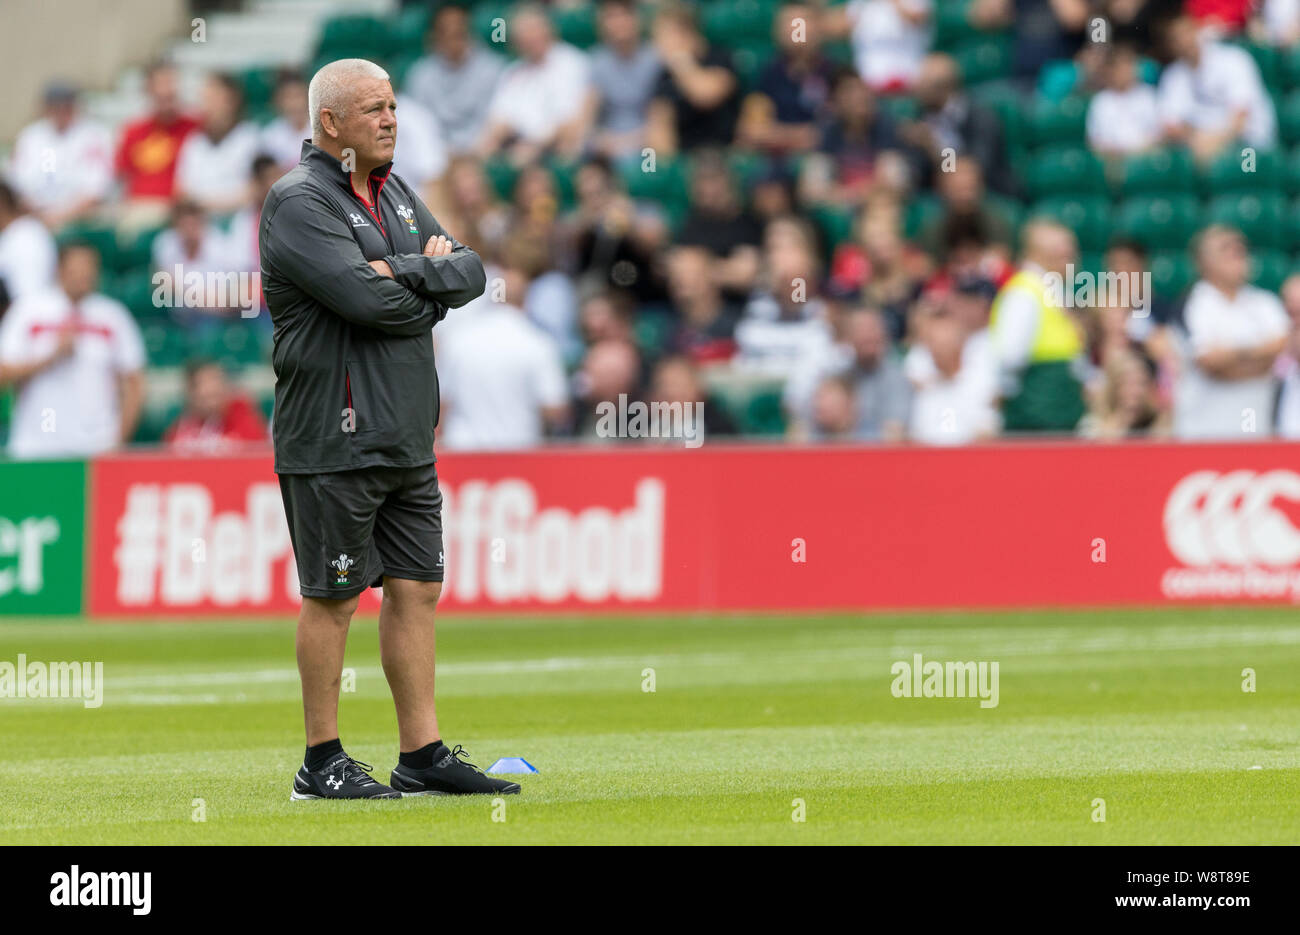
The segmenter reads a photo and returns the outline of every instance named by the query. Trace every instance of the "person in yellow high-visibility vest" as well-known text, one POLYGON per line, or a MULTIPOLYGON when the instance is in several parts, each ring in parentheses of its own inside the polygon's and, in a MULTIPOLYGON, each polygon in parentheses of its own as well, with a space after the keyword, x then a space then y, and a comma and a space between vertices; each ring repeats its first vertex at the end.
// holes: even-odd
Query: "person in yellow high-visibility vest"
POLYGON ((1078 260, 1077 240, 1071 230, 1050 219, 1029 220, 1022 233, 1023 253, 1021 269, 1004 284, 992 303, 989 326, 1000 369, 1004 430, 1008 432, 1072 432, 1085 411, 1083 388, 1078 374, 1084 347, 1080 326, 1063 301, 1064 291, 1072 288, 1073 266, 1078 260))

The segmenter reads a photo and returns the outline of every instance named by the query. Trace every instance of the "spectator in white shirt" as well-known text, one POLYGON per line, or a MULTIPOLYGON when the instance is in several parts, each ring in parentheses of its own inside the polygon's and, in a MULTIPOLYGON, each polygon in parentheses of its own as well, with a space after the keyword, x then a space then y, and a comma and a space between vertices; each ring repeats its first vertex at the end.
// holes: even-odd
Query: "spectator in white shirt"
POLYGON ((52 236, 38 219, 22 212, 15 191, 8 185, 0 181, 0 283, 8 300, 12 302, 31 294, 51 288, 54 284, 56 261, 56 248, 52 236))
POLYGON ((1260 17, 1259 32, 1264 40, 1280 48, 1290 48, 1300 43, 1300 0, 1264 0, 1260 17))
POLYGON ((558 347, 546 334, 530 322, 520 306, 528 285, 525 272, 508 266, 501 271, 504 302, 486 294, 461 310, 456 327, 438 336, 440 387, 443 413, 438 439, 446 448, 459 450, 520 449, 538 446, 548 429, 553 431, 568 420, 568 389, 558 347))
POLYGON ((1198 160, 1207 161, 1238 140, 1259 148, 1270 148, 1276 141, 1276 116, 1271 99, 1262 82, 1258 68, 1250 54, 1241 48, 1219 43, 1199 34, 1195 22, 1185 15, 1172 20, 1167 29, 1167 43, 1176 59, 1164 69, 1158 88, 1158 104, 1165 137, 1172 142, 1187 144, 1198 160))
POLYGON ((271 155, 286 173, 298 164, 304 140, 310 139, 312 134, 308 110, 308 85, 300 74, 292 70, 286 70, 279 75, 273 97, 273 103, 277 116, 261 130, 259 146, 261 152, 271 155))
POLYGON ((89 215, 97 209, 109 192, 113 177, 113 153, 111 137, 102 126, 80 115, 77 90, 65 83, 57 82, 46 88, 44 99, 44 116, 21 131, 16 140, 9 169, 10 181, 29 206, 49 229, 56 231, 67 223, 89 215))
POLYGON ((1244 238, 1236 229, 1213 224, 1198 235, 1194 248, 1201 279, 1190 292, 1183 314, 1187 335, 1188 357, 1175 392, 1175 434, 1182 438, 1249 440, 1263 439, 1271 433, 1275 383, 1272 370, 1285 346, 1290 322, 1276 294, 1248 285, 1250 259, 1244 238))
POLYGON ((196 200, 212 214, 227 214, 236 210, 243 204, 248 194, 250 169, 259 145, 258 131, 252 124, 240 121, 243 104, 242 89, 229 75, 213 74, 205 82, 201 103, 201 127, 188 137, 182 146, 178 161, 177 184, 178 194, 196 200))
POLYGON ((861 77, 874 91, 893 92, 908 88, 916 78, 932 40, 932 0, 850 0, 846 4, 831 7, 827 12, 826 30, 833 37, 848 36, 852 45, 855 65, 861 77))
POLYGON ((430 52, 412 66, 406 78, 404 93, 435 115, 452 154, 472 153, 481 140, 490 103, 505 65, 501 56, 486 48, 470 34, 470 12, 455 4, 439 4, 432 18, 426 40, 430 52))
POLYGON ((1137 51, 1127 43, 1115 43, 1109 47, 1105 64, 1106 87, 1092 98, 1087 115, 1087 140, 1093 151, 1102 156, 1128 155, 1152 148, 1160 142, 1161 130, 1155 89, 1139 80, 1137 51))
POLYGON ((68 242, 59 251, 58 288, 30 295, 13 304, 0 322, 0 387, 16 386, 9 447, 10 455, 20 459, 93 456, 125 444, 133 435, 142 406, 144 350, 138 327, 122 304, 95 292, 99 274, 99 256, 91 246, 68 242))
POLYGON ((957 316, 940 307, 919 320, 918 339, 905 358, 903 368, 913 389, 912 404, 908 433, 912 440, 928 445, 959 445, 994 436, 1001 425, 997 405, 997 366, 986 331, 970 334, 957 316))
MULTIPOLYGON (((173 277, 176 305, 172 311, 179 323, 186 326, 200 326, 214 320, 239 314, 233 307, 221 303, 223 299, 237 299, 237 295, 220 295, 217 290, 203 289, 202 300, 195 305, 188 284, 200 275, 206 286, 210 275, 236 271, 236 263, 231 255, 227 238, 217 226, 211 223, 203 207, 193 200, 181 199, 173 206, 170 227, 156 237, 152 246, 152 258, 156 283, 158 273, 173 277)), ((230 293, 236 290, 221 289, 219 293, 230 293)))
POLYGON ((589 62, 585 53, 554 38, 552 26, 544 8, 525 4, 515 12, 509 25, 511 38, 520 58, 505 69, 489 107, 486 130, 480 145, 480 155, 489 156, 505 151, 517 163, 525 163, 544 153, 552 151, 569 158, 577 155, 584 141, 588 111, 585 106, 589 82, 589 62))

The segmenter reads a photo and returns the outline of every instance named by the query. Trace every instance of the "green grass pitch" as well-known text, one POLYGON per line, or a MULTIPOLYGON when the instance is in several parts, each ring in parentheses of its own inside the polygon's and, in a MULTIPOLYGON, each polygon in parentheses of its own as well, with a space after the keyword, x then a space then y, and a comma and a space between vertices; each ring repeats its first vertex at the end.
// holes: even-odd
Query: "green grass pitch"
MULTIPOLYGON (((605 618, 441 618, 438 712, 447 741, 462 744, 483 768, 500 756, 523 756, 540 769, 501 810, 490 798, 422 798, 370 803, 289 801, 290 781, 303 752, 291 621, 118 624, 27 620, 0 622, 0 660, 104 661, 103 707, 87 710, 79 701, 0 699, 0 843, 810 843, 1295 843, 1300 835, 1300 616, 1291 609, 1199 609, 1150 611, 605 618), (927 660, 999 662, 1000 704, 987 710, 971 699, 892 697, 890 665, 918 652, 927 660), (1241 689, 1246 667, 1256 671, 1257 691, 1241 689), (1105 800, 1105 822, 1094 821, 1096 799, 1105 800), (654 670, 654 692, 644 691, 647 667, 654 670)), ((384 781, 397 756, 395 720, 379 663, 374 619, 354 623, 346 661, 357 681, 342 703, 342 741, 384 781)))

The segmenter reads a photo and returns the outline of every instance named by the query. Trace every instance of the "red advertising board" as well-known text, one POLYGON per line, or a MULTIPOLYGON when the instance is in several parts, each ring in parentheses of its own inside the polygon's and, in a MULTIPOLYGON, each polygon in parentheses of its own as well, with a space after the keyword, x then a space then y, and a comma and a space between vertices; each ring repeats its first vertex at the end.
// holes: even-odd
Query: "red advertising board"
MULTIPOLYGON (((979 446, 960 449, 703 447, 695 450, 573 449, 504 454, 448 454, 440 458, 448 577, 441 606, 448 610, 601 610, 856 609, 1102 605, 1177 602, 1300 602, 1300 446, 1286 445, 1057 444, 979 446)), ((269 457, 178 459, 161 456, 123 456, 98 460, 91 468, 90 612, 102 615, 281 614, 297 606, 296 580, 278 487, 269 457)), ((362 608, 377 606, 372 591, 362 608)))

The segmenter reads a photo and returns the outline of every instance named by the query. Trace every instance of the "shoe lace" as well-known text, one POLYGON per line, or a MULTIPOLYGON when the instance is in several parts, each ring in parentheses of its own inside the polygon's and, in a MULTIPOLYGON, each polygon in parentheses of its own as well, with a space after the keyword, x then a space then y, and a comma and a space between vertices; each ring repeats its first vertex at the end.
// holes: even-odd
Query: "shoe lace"
POLYGON ((355 767, 357 771, 355 778, 359 785, 364 786, 377 782, 369 775, 373 770, 373 766, 345 755, 346 760, 341 769, 340 779, 345 779, 349 767, 355 767))
POLYGON ((469 767, 476 771, 481 773, 483 770, 467 760, 468 754, 465 750, 462 745, 458 744, 449 752, 463 765, 469 767))

